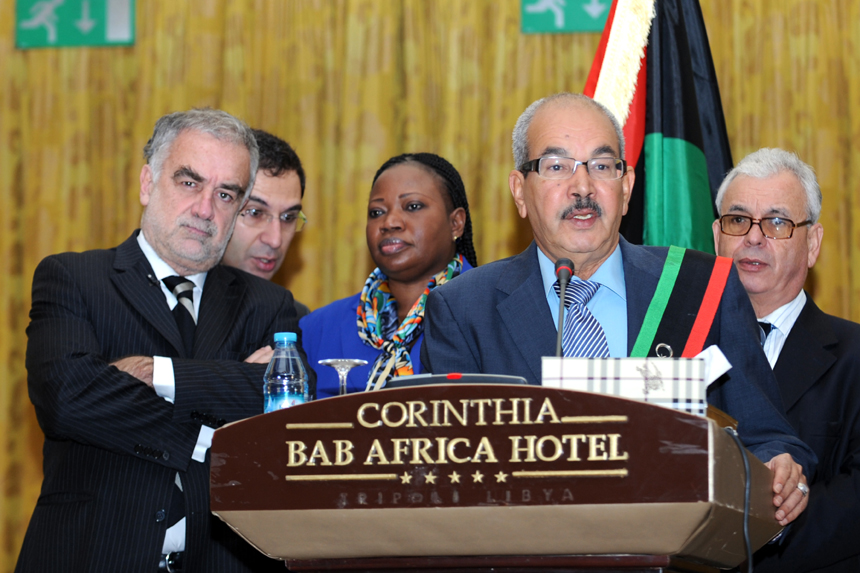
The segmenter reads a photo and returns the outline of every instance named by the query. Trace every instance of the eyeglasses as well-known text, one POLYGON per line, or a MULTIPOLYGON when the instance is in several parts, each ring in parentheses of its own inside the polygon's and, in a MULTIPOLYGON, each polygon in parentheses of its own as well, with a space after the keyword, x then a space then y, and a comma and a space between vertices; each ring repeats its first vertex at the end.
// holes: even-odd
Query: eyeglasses
POLYGON ((539 176, 546 179, 563 180, 571 178, 574 174, 578 166, 583 165, 591 178, 597 180, 616 180, 622 177, 626 170, 626 160, 612 157, 600 157, 591 159, 585 162, 566 157, 548 156, 529 161, 520 166, 519 170, 524 173, 532 171, 537 172, 539 176))
MULTIPOLYGON (((243 221, 248 227, 257 228, 270 224, 276 216, 264 209, 256 207, 249 207, 240 213, 243 221)), ((295 232, 300 232, 307 222, 307 218, 302 211, 288 211, 278 216, 280 223, 283 227, 295 227, 295 232)))
POLYGON ((792 221, 788 219, 779 217, 770 217, 758 219, 743 215, 731 214, 720 217, 720 228, 723 234, 734 236, 743 236, 748 234, 754 224, 758 225, 762 233, 766 238, 779 240, 791 238, 795 228, 807 225, 811 225, 814 221, 808 220, 796 224, 792 221))

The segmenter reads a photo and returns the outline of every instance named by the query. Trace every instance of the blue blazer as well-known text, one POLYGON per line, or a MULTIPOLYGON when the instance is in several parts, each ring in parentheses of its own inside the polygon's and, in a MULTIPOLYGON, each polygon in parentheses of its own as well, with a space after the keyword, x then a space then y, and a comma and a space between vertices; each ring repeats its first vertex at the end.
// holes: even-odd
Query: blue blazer
MULTIPOLYGON (((425 320, 426 342, 422 351, 422 361, 427 370, 434 373, 489 373, 522 376, 532 384, 539 385, 541 378, 541 357, 555 355, 556 332, 546 300, 537 255, 537 245, 533 242, 524 252, 510 258, 485 265, 456 281, 437 288, 428 298, 425 320)), ((815 469, 816 458, 811 449, 799 439, 783 415, 775 379, 760 345, 756 317, 734 267, 704 347, 717 344, 734 367, 708 388, 708 401, 738 420, 740 434, 745 444, 759 459, 766 461, 779 454, 789 452, 804 468, 807 477, 815 469)), ((628 353, 633 346, 656 288, 668 250, 663 247, 646 247, 631 245, 622 237, 620 241, 627 293, 628 353)))
MULTIPOLYGON (((365 344, 358 334, 357 322, 357 311, 361 292, 349 297, 338 300, 315 311, 301 319, 299 324, 303 335, 303 346, 311 366, 317 372, 316 395, 317 399, 339 395, 339 385, 337 373, 333 368, 317 364, 319 360, 333 358, 350 358, 367 360, 368 365, 353 368, 349 373, 347 380, 347 389, 349 393, 365 391, 372 366, 380 351, 365 344)), ((420 358, 420 354, 424 335, 422 333, 415 342, 410 352, 414 372, 418 374, 424 371, 420 358)), ((471 265, 464 260, 462 272, 472 269, 471 265)))

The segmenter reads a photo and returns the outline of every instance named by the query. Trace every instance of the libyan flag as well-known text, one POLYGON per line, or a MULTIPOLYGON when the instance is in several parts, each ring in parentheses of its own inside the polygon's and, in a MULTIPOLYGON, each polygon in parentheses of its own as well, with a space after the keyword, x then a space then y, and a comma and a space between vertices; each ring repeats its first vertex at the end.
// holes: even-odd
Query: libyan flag
POLYGON ((701 10, 698 0, 614 0, 584 92, 609 107, 624 126, 627 162, 636 168, 636 179, 628 213, 622 223, 622 232, 630 242, 661 246, 675 245, 713 253, 712 223, 716 217, 714 201, 719 184, 733 165, 717 81, 701 10))

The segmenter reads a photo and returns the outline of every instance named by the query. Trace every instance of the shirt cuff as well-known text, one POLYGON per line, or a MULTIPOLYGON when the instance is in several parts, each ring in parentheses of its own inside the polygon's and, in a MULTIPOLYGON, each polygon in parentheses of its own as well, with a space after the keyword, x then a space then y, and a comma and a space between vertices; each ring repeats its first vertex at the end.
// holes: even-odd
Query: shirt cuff
POLYGON ((192 459, 198 462, 203 463, 205 460, 206 451, 211 447, 212 439, 215 430, 207 425, 202 425, 199 432, 197 442, 192 455, 192 459))
POLYGON ((157 395, 163 398, 170 403, 174 403, 175 395, 175 380, 172 359, 165 357, 153 356, 153 387, 157 395))

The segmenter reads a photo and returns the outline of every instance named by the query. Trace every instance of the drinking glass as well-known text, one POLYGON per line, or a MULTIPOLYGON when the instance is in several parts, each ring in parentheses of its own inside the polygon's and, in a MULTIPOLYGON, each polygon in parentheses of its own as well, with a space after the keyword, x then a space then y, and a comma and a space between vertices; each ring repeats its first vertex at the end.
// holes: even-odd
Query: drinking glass
POLYGON ((339 395, 343 396, 347 394, 347 377, 348 373, 353 367, 366 365, 368 361, 360 359, 352 359, 340 358, 338 359, 326 359, 317 361, 319 364, 332 367, 337 371, 339 378, 339 395))

